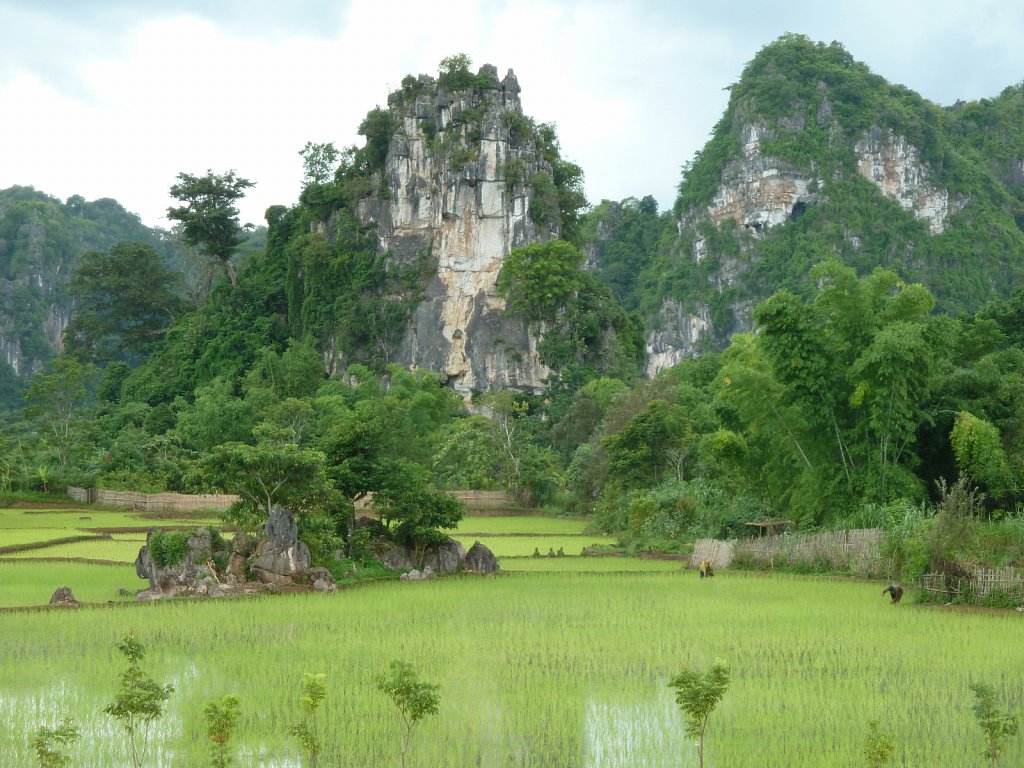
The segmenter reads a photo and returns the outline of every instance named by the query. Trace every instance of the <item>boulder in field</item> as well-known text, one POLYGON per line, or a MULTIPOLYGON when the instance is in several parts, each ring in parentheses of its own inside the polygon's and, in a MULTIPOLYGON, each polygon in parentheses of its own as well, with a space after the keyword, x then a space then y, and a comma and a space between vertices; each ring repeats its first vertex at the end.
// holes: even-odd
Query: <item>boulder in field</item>
POLYGON ((308 568, 305 575, 306 579, 310 584, 315 584, 318 580, 333 585, 335 582, 334 577, 329 569, 322 567, 317 566, 308 568))
POLYGON ((66 586, 61 586, 55 590, 51 597, 49 604, 52 605, 66 607, 79 607, 79 603, 75 597, 70 587, 66 586))
POLYGON ((466 555, 465 549, 460 542, 450 537, 446 537, 441 543, 425 551, 420 562, 421 569, 429 566, 438 574, 444 575, 458 572, 466 555))
POLYGON ((165 596, 188 595, 196 593, 203 578, 211 575, 210 563, 215 559, 227 557, 230 545, 206 527, 200 527, 190 534, 180 531, 150 529, 145 546, 141 548, 135 564, 137 576, 149 580, 149 591, 155 591, 165 596))
POLYGON ((394 571, 401 570, 406 570, 414 566, 410 556, 408 549, 402 546, 394 545, 387 549, 379 555, 378 560, 387 568, 394 571))
POLYGON ((403 581, 415 581, 432 580, 436 578, 435 570, 428 564, 422 571, 415 569, 401 575, 400 580, 403 581))
POLYGON ((227 574, 234 578, 234 583, 241 583, 247 581, 248 571, 248 560, 253 554, 259 542, 254 536, 244 532, 236 535, 232 541, 231 553, 228 559, 227 574))
POLYGON ((491 575, 497 573, 500 568, 498 560, 491 550, 477 540, 467 552, 463 561, 463 566, 465 570, 484 575, 491 575))
POLYGON ((274 505, 265 527, 266 537, 260 541, 249 564, 249 571, 264 584, 289 585, 303 577, 311 565, 311 555, 307 546, 299 540, 297 524, 291 512, 278 505, 274 505))

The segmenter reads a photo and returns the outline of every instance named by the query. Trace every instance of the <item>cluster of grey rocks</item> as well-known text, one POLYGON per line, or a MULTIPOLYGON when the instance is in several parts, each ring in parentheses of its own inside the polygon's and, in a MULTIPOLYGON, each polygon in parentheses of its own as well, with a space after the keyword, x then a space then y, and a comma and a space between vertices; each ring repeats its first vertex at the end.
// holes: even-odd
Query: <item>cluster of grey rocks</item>
MULTIPOLYGON (((137 593, 138 600, 153 600, 174 597, 208 597, 215 598, 286 591, 334 592, 337 588, 331 571, 326 568, 313 566, 309 548, 299 539, 297 522, 293 514, 284 507, 274 506, 264 528, 263 539, 241 533, 229 542, 213 535, 210 529, 198 528, 188 537, 186 553, 173 565, 159 565, 152 556, 151 542, 158 530, 151 529, 135 563, 137 576, 148 581, 149 587, 137 593)), ((382 564, 391 570, 403 572, 402 581, 417 581, 458 572, 493 574, 499 571, 498 561, 486 546, 477 541, 467 552, 458 541, 447 537, 436 546, 420 551, 375 539, 374 547, 382 564)), ((64 601, 52 604, 70 604, 64 601)))

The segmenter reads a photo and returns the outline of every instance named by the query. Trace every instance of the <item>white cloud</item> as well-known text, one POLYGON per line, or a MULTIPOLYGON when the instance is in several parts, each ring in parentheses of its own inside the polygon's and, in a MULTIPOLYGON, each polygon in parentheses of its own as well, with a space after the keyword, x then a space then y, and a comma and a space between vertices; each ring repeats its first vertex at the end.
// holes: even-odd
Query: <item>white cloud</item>
POLYGON ((1024 8, 988 0, 969 4, 924 2, 790 3, 783 7, 724 0, 714 5, 666 2, 452 0, 440 3, 355 0, 343 6, 319 0, 282 4, 265 0, 211 4, 189 1, 144 4, 106 0, 44 3, 0 2, 0 102, 4 127, 0 150, 0 187, 23 183, 57 196, 114 197, 148 223, 166 226, 167 191, 178 173, 234 170, 257 183, 243 202, 243 220, 260 222, 266 206, 296 202, 302 171, 298 152, 307 141, 355 144, 360 119, 408 74, 435 73, 441 57, 460 52, 518 74, 526 113, 558 125, 564 155, 584 168, 591 201, 654 193, 663 206, 671 206, 681 167, 704 143, 727 102, 726 88, 760 47, 788 30, 826 41, 837 39, 878 73, 942 103, 993 95, 1019 80, 1024 69, 1024 8))

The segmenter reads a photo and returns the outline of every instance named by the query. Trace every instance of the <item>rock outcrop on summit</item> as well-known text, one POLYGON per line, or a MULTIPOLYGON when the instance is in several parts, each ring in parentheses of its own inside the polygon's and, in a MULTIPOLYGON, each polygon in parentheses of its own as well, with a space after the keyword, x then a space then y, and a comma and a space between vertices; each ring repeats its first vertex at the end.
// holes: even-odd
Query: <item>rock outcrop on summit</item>
POLYGON ((512 249, 559 235, 557 222, 539 223, 531 215, 532 180, 539 174, 550 176, 553 168, 540 154, 534 124, 523 117, 518 80, 511 70, 500 80, 494 66, 484 65, 473 87, 452 90, 424 75, 407 89, 390 95, 389 107, 398 118, 382 172, 384 194, 361 201, 358 212, 363 222, 376 224, 382 250, 391 251, 398 260, 411 261, 417 253, 429 252, 437 264, 436 275, 430 278, 396 354, 396 362, 437 372, 457 391, 492 389, 542 390, 548 371, 539 359, 536 340, 523 320, 503 314, 504 302, 494 289, 503 261, 512 249))

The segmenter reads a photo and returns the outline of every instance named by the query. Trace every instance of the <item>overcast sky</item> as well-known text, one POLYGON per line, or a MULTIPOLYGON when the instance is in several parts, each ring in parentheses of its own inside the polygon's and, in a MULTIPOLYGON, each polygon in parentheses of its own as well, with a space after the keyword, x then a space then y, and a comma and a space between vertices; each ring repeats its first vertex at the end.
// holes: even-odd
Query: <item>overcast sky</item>
POLYGON ((464 51, 477 66, 486 63, 517 73, 525 112, 540 121, 557 123, 564 156, 583 167, 590 202, 653 194, 663 209, 672 205, 682 166, 703 144, 727 103, 727 88, 759 49, 785 32, 803 33, 818 41, 840 40, 854 57, 888 80, 906 85, 939 104, 993 96, 1024 79, 1024 4, 1002 0, 910 0, 747 2, 724 0, 347 0, 0 0, 0 188, 26 184, 57 197, 115 198, 149 225, 167 227, 168 190, 179 172, 234 171, 257 183, 241 204, 243 221, 261 223, 268 205, 296 203, 302 176, 301 148, 308 142, 362 143, 355 131, 366 111, 385 102, 405 74, 436 73, 440 59, 464 51))

